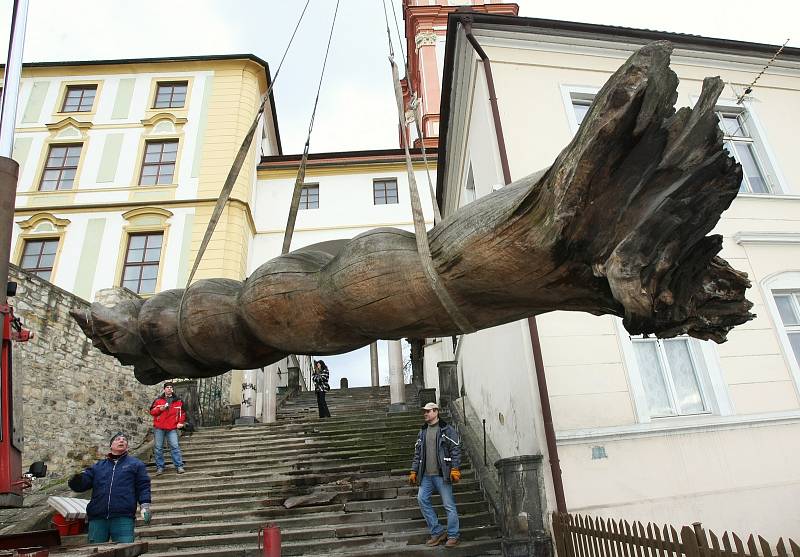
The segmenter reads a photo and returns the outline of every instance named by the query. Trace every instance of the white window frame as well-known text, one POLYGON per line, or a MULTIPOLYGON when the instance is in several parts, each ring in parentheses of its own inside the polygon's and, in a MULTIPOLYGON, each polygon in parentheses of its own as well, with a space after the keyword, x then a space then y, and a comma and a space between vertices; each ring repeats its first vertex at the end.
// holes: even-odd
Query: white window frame
MULTIPOLYGON (((764 174, 765 182, 769 191, 764 193, 740 192, 739 195, 760 197, 774 195, 783 195, 791 193, 788 183, 780 171, 776 158, 767 140, 767 136, 751 101, 744 100, 741 104, 737 104, 737 100, 733 98, 719 98, 715 106, 715 112, 720 113, 747 113, 745 124, 754 146, 755 156, 761 170, 764 174)), ((699 99, 698 95, 690 95, 690 106, 694 106, 699 99)))
MULTIPOLYGON (((716 349, 710 341, 699 341, 693 338, 687 338, 689 352, 696 371, 702 399, 706 408, 706 412, 663 416, 651 416, 647 395, 633 344, 637 341, 632 339, 622 325, 622 319, 615 318, 619 340, 628 377, 634 406, 638 423, 647 423, 668 420, 701 420, 710 415, 726 416, 734 413, 716 349)), ((665 380, 672 381, 668 376, 665 380)))
POLYGON ((467 171, 465 175, 465 180, 461 192, 459 206, 460 208, 476 200, 477 195, 474 178, 474 174, 471 160, 468 160, 467 165, 467 171))
POLYGON ((761 282, 762 295, 773 323, 786 362, 794 380, 796 392, 800 398, 800 366, 796 358, 774 298, 774 293, 800 290, 800 270, 795 271, 784 271, 766 278, 761 282))
POLYGON ((599 91, 601 87, 591 86, 565 85, 560 85, 561 93, 565 111, 572 135, 576 134, 579 128, 579 124, 574 111, 573 104, 576 102, 582 103, 587 101, 592 102, 599 91))

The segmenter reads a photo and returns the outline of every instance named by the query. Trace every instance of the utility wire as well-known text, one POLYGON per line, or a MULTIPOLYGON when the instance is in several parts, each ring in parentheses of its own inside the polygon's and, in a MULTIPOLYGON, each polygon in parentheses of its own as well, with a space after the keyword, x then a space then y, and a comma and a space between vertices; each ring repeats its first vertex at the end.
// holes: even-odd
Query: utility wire
POLYGON ((307 0, 295 27, 267 91, 261 101, 251 126, 244 138, 223 186, 208 225, 186 284, 186 290, 189 287, 212 236, 218 221, 229 199, 234 184, 238 177, 251 144, 260 118, 268 101, 288 52, 292 44, 311 0, 307 0))
POLYGON ((304 145, 304 149, 297 175, 285 232, 282 248, 282 254, 287 254, 290 250, 291 242, 295 226, 298 209, 304 181, 311 136, 327 62, 337 17, 340 2, 337 0, 325 53, 316 96, 308 129, 307 137, 304 145))
POLYGON ((736 104, 742 104, 745 97, 751 93, 756 83, 776 59, 782 52, 788 43, 790 39, 788 38, 780 48, 776 52, 750 84, 738 98, 736 104))

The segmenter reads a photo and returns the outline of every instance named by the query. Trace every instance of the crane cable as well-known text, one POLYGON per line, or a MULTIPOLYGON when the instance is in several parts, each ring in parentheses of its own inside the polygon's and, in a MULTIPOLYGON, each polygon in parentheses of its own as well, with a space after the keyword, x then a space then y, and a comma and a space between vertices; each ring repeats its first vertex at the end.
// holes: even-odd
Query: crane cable
POLYGON ((311 0, 307 0, 284 52, 275 74, 270 83, 267 91, 261 100, 256 114, 250 127, 243 140, 239 150, 236 155, 222 188, 196 257, 185 287, 184 294, 190 285, 215 229, 224 208, 227 204, 234 185, 237 179, 251 145, 259 121, 269 99, 280 72, 282 65, 291 46, 311 0))
POLYGON ((337 0, 331 26, 318 86, 303 152, 295 183, 282 246, 282 255, 290 251, 291 242, 295 226, 299 204, 304 182, 311 136, 322 85, 333 35, 339 7, 339 0, 337 0))
MULTIPOLYGON (((402 143, 404 150, 409 186, 416 243, 423 271, 434 293, 453 322, 461 333, 476 331, 476 329, 461 311, 442 282, 434 266, 417 186, 408 145, 408 137, 406 133, 401 133, 402 143)), ((398 114, 398 119, 401 130, 405 130, 405 122, 402 93, 398 69, 394 59, 394 53, 386 8, 386 1, 383 0, 384 11, 389 49, 389 61, 391 68, 398 114)))

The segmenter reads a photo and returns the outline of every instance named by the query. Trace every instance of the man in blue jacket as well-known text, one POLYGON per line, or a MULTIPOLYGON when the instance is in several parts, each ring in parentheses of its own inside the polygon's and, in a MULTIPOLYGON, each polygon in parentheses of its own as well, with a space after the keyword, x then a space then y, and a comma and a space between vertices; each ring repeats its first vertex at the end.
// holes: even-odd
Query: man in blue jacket
POLYGON ((67 484, 73 491, 80 492, 92 489, 92 496, 86 510, 89 523, 88 534, 88 543, 103 543, 109 541, 131 544, 134 540, 134 527, 137 505, 140 503, 145 524, 150 523, 151 482, 144 463, 135 457, 128 454, 128 440, 123 432, 118 432, 111 438, 110 451, 106 458, 72 477, 67 484))
POLYGON ((418 474, 422 474, 418 495, 418 502, 432 537, 425 543, 429 546, 436 546, 445 541, 445 548, 457 547, 459 540, 459 519, 453 493, 453 485, 461 480, 460 466, 461 462, 460 440, 456 430, 439 418, 439 408, 437 404, 430 402, 423 407, 425 423, 420 430, 417 441, 409 480, 412 485, 418 485, 418 474), (440 494, 447 516, 447 525, 446 530, 439 522, 438 517, 430 499, 435 490, 440 494))

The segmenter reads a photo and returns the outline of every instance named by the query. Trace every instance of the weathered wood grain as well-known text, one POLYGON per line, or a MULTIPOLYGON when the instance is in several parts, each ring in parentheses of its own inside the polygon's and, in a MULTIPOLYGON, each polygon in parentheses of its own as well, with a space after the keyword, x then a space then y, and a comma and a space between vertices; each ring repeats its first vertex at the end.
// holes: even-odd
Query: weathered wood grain
MULTIPOLYGON (((547 170, 521 179, 452 213, 427 233, 433 261, 443 285, 475 328, 484 328, 551 311, 564 310, 621 316, 629 333, 670 337, 682 334, 723 342, 729 329, 752 318, 744 293, 750 281, 717 256, 722 242, 720 235, 708 235, 738 192, 742 170, 724 150, 714 106, 723 84, 719 78, 707 78, 695 108, 674 109, 678 79, 669 68, 670 45, 661 41, 641 48, 615 73, 598 94, 576 136, 547 170)), ((236 369, 258 368, 292 353, 334 354, 356 349, 376 339, 448 336, 462 332, 447 315, 424 274, 413 233, 381 227, 348 240, 310 246, 267 261, 243 282, 222 279, 197 281, 187 290, 164 291, 144 301, 129 301, 111 308, 95 303, 90 313, 74 316, 99 349, 135 366, 140 381, 153 383, 166 377, 205 377, 236 369)))

